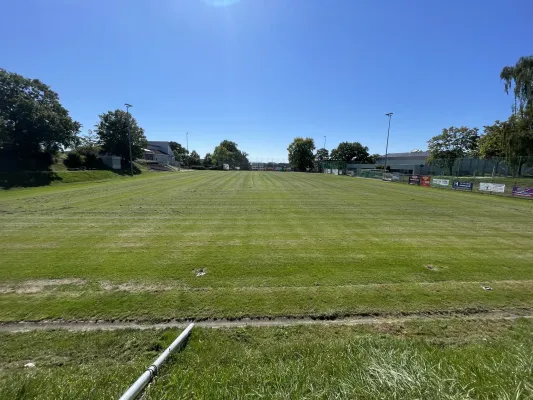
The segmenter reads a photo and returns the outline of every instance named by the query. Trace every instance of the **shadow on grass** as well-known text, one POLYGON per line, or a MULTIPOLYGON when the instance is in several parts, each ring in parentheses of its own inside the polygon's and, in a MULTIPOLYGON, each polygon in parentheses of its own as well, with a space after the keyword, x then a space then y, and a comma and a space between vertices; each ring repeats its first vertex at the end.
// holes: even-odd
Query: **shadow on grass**
MULTIPOLYGON (((131 175, 131 170, 128 163, 125 167, 124 165, 121 170, 117 170, 106 167, 102 167, 101 169, 110 171, 114 173, 122 176, 126 176, 131 175)), ((133 167, 133 174, 135 175, 139 175, 143 172, 142 171, 134 162, 133 167)))
MULTIPOLYGON (((128 165, 126 169, 116 170, 105 167, 97 169, 85 170, 73 170, 57 172, 51 171, 20 171, 0 172, 0 189, 5 189, 29 187, 47 186, 55 182, 60 182, 64 181, 63 177, 65 177, 65 183, 82 182, 82 181, 99 180, 96 178, 92 178, 71 181, 65 174, 84 174, 87 172, 108 171, 121 176, 127 176, 131 175, 131 171, 128 165)), ((133 171, 134 176, 142 173, 142 170, 134 164, 133 171)))
POLYGON ((58 174, 52 171, 20 171, 18 172, 0 172, 0 188, 7 189, 19 187, 30 187, 45 186, 49 185, 53 182, 59 182, 63 180, 58 174))

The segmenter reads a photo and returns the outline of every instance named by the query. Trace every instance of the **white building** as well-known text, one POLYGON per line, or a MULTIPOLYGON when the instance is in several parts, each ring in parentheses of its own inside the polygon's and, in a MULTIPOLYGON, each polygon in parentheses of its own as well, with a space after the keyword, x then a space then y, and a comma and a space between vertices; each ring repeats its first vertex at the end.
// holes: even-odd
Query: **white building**
POLYGON ((161 164, 169 165, 176 165, 174 153, 170 147, 169 142, 163 141, 148 141, 147 149, 144 149, 144 159, 157 162, 161 164))

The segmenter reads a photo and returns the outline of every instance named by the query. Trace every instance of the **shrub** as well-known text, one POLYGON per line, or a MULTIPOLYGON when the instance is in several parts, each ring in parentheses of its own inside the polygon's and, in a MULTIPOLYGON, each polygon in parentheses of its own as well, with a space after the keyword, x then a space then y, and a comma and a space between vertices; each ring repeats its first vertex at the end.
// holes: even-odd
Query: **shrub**
POLYGON ((83 166, 84 162, 83 158, 79 153, 75 152, 70 152, 67 156, 65 160, 63 161, 64 165, 68 168, 80 168, 83 166))
POLYGON ((85 155, 85 164, 86 168, 93 169, 97 169, 101 167, 101 161, 95 153, 89 153, 85 155))
POLYGON ((204 170, 208 169, 204 166, 198 165, 192 165, 194 166, 190 166, 189 168, 195 170, 204 170))

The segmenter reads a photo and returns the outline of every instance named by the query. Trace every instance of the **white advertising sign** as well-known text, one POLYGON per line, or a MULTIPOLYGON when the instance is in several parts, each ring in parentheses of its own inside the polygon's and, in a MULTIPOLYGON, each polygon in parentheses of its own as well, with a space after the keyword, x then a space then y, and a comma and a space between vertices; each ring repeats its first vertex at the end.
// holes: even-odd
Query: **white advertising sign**
POLYGON ((492 191, 492 184, 490 183, 480 183, 479 190, 482 191, 492 191))
POLYGON ((504 193, 505 191, 505 184, 487 183, 480 183, 479 191, 486 191, 498 193, 504 193))
POLYGON ((449 180, 445 179, 433 179, 433 184, 443 186, 448 186, 449 184, 449 180))
POLYGON ((493 184, 492 192, 504 193, 505 191, 505 184, 493 184))

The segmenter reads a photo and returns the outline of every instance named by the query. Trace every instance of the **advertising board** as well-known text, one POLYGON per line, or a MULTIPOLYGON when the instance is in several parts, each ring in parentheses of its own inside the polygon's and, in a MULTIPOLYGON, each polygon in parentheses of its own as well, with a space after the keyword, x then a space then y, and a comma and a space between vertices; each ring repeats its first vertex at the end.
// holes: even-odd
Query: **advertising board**
POLYGON ((431 184, 433 186, 441 187, 448 186, 449 186, 450 182, 448 179, 432 179, 431 184))
POLYGON ((473 190, 473 183, 471 182, 453 181, 453 183, 452 185, 454 190, 458 190, 471 191, 473 190))
POLYGON ((411 185, 420 185, 420 176, 418 175, 411 175, 413 176, 409 176, 408 184, 409 183, 411 185))
POLYGON ((531 187, 524 187, 514 186, 512 191, 512 195, 514 196, 530 198, 533 198, 533 188, 531 187))
POLYGON ((481 182, 479 186, 479 190, 482 191, 492 192, 497 193, 504 193, 505 191, 505 184, 489 183, 485 183, 481 182))

